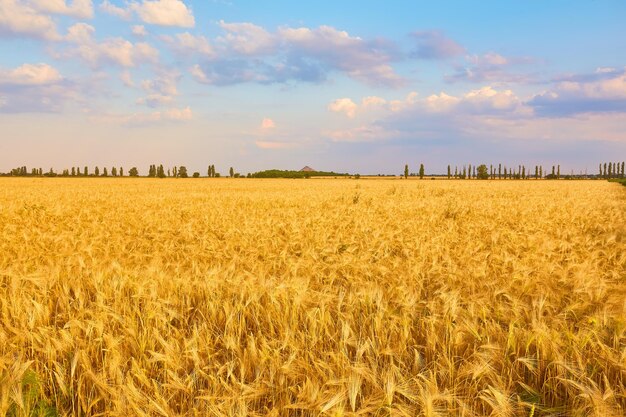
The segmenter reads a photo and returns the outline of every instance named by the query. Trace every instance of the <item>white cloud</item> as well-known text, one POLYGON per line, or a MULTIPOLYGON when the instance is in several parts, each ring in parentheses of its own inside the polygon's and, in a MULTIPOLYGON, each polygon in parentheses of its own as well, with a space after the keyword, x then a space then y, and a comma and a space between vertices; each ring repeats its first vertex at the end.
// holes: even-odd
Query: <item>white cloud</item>
POLYGON ((209 42, 206 37, 193 35, 187 32, 181 33, 172 36, 168 35, 164 35, 160 38, 175 52, 182 55, 193 54, 199 54, 207 57, 211 57, 215 55, 215 51, 209 42))
POLYGON ((275 123, 272 119, 268 118, 264 118, 261 123, 261 129, 267 130, 272 129, 276 127, 275 123))
POLYGON ((37 38, 47 40, 58 40, 60 39, 55 22, 48 16, 41 13, 26 2, 13 0, 0 0, 0 35, 19 36, 37 38))
POLYGON ((56 68, 44 63, 25 64, 13 69, 0 68, 0 89, 3 93, 2 100, 4 104, 0 107, 0 111, 12 113, 39 112, 57 112, 62 110, 67 103, 81 101, 77 85, 64 78, 56 68))
POLYGON ((346 31, 341 31, 329 26, 321 26, 315 29, 303 28, 280 28, 277 35, 287 44, 290 53, 317 60, 333 68, 344 72, 350 77, 369 84, 396 87, 404 84, 405 80, 395 73, 390 63, 397 55, 393 46, 388 42, 378 40, 374 41, 366 41, 359 37, 350 36, 346 31))
POLYGON ((144 22, 150 24, 165 26, 192 27, 196 24, 192 11, 187 7, 183 1, 179 0, 143 0, 141 4, 135 2, 131 6, 132 10, 136 12, 140 19, 144 22))
POLYGON ((68 5, 65 0, 30 0, 30 2, 34 7, 43 12, 59 14, 80 18, 93 18, 93 5, 91 0, 74 0, 68 5))
POLYGON ((21 66, 11 70, 4 70, 0 69, 0 85, 26 86, 39 85, 43 85, 57 83, 63 79, 59 72, 53 67, 44 63, 40 63, 38 64, 24 64, 21 66))
POLYGON ((594 74, 575 77, 558 82, 552 89, 535 95, 529 103, 541 113, 546 115, 561 116, 582 113, 626 112, 626 69, 620 70, 609 68, 599 68, 594 74))
POLYGON ((78 23, 69 28, 66 40, 73 44, 59 56, 77 56, 93 68, 97 68, 104 65, 115 65, 127 68, 134 67, 146 62, 155 63, 158 61, 159 52, 152 46, 144 42, 134 43, 122 38, 108 38, 101 42, 97 42, 94 38, 95 29, 91 26, 83 23, 78 23))
POLYGON ((225 44, 227 48, 243 55, 252 55, 272 53, 275 49, 277 40, 275 36, 271 34, 261 27, 250 23, 228 23, 220 21, 220 27, 228 33, 223 37, 218 38, 219 41, 225 44))
POLYGON ((362 99, 362 106, 365 107, 371 107, 382 106, 386 104, 388 102, 383 98, 375 96, 369 96, 362 99))
POLYGON ((65 38, 67 41, 75 43, 86 43, 91 42, 96 29, 92 26, 84 23, 77 23, 68 28, 68 32, 65 38))
POLYGON ((117 6, 113 4, 107 0, 105 0, 100 3, 99 8, 102 11, 106 13, 123 19, 128 20, 132 17, 132 10, 129 8, 125 8, 117 6))
POLYGON ((332 112, 339 113, 344 113, 348 118, 354 118, 356 114, 357 106, 351 99, 347 98, 341 98, 335 100, 328 105, 327 109, 332 112))

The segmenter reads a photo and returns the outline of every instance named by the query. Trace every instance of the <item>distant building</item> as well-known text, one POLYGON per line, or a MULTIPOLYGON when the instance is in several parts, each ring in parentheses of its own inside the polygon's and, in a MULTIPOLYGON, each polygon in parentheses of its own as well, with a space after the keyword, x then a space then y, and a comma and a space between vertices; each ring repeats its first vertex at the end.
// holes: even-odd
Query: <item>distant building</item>
POLYGON ((316 172, 316 170, 308 166, 303 167, 300 171, 301 172, 316 172))

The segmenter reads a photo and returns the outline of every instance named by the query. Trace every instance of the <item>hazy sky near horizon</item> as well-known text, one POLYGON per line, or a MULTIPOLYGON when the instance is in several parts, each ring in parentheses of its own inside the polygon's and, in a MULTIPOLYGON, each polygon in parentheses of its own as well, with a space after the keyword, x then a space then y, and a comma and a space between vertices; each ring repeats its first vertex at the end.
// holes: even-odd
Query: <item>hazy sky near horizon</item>
POLYGON ((182 165, 205 174, 209 163, 225 174, 230 166, 243 173, 273 168, 298 169, 307 164, 317 169, 369 173, 400 173, 407 162, 413 172, 423 162, 427 172, 444 172, 447 164, 501 163, 512 165, 561 164, 563 172, 597 171, 598 162, 626 160, 626 1, 599 1, 371 1, 111 0, 0 0, 0 172, 19 166, 62 169, 74 166, 137 166, 144 174, 149 164, 182 165))

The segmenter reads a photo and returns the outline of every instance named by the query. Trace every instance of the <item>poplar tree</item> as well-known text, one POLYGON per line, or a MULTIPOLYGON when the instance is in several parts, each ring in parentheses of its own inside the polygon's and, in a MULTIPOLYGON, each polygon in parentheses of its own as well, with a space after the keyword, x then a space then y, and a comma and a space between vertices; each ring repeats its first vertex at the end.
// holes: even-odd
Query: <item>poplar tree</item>
POLYGON ((103 175, 101 176, 105 177, 108 177, 108 172, 106 167, 104 167, 103 170, 103 175))
POLYGON ((116 177, 117 175, 117 169, 116 167, 112 167, 111 172, 113 177, 116 177))
MULTIPOLYGON (((408 164, 405 164, 404 171, 404 175, 405 179, 407 179, 409 175, 409 171, 408 164)), ((231 171, 232 173, 232 169, 231 167, 231 171)), ((231 172, 231 176, 232 178, 232 174, 231 172)))
POLYGON ((557 179, 560 179, 560 163, 557 168, 557 179))
MULTIPOLYGON (((229 175, 232 179, 234 176, 234 171, 233 167, 230 167, 229 171, 229 175)), ((406 172, 405 175, 406 176, 407 176, 406 172)))
POLYGON ((96 177, 99 176, 99 169, 96 165, 94 173, 96 177))
POLYGON ((76 175, 76 172, 75 167, 72 167, 71 171, 71 175, 74 176, 76 175))
POLYGON ((502 168, 502 164, 500 163, 499 162, 498 171, 498 179, 501 179, 502 168))
POLYGON ((526 175, 525 165, 524 167, 523 165, 522 170, 522 179, 525 179, 526 175))
POLYGON ((420 165, 419 173, 420 179, 423 179, 424 175, 424 167, 423 163, 421 164, 420 165))
POLYGON ((447 167, 447 178, 450 179, 451 177, 451 167, 449 164, 447 167))

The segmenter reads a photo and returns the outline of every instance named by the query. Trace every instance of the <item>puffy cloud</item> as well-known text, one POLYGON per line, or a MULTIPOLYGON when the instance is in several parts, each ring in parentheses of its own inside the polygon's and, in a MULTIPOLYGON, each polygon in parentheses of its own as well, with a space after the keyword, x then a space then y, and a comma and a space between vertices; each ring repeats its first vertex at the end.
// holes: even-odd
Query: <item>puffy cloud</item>
POLYGON ((62 77, 58 70, 48 64, 40 63, 38 64, 25 64, 13 69, 6 69, 0 68, 0 89, 3 93, 2 100, 1 112, 15 113, 32 112, 58 112, 68 103, 80 100, 80 96, 76 85, 62 77))
MULTIPOLYGON (((392 43, 382 40, 365 40, 329 26, 322 26, 316 29, 283 27, 274 32, 270 32, 259 26, 249 23, 228 23, 221 21, 220 25, 226 33, 216 40, 214 54, 210 55, 208 42, 203 43, 207 59, 193 67, 194 78, 200 82, 218 85, 226 85, 246 82, 267 83, 285 83, 292 81, 320 82, 325 80, 330 72, 340 72, 351 78, 370 85, 396 87, 401 85, 406 81, 396 73, 391 65, 393 61, 400 59, 400 55, 392 43)), ((183 39, 166 38, 170 44, 181 44, 183 39)), ((193 38, 188 34, 188 43, 192 44, 193 38)), ((195 42, 191 49, 199 47, 195 42)))
POLYGON ((317 60, 331 69, 342 71, 349 76, 367 84, 397 87, 404 84, 405 80, 395 73, 389 63, 399 57, 393 44, 382 40, 374 40, 366 41, 359 37, 350 36, 347 32, 338 30, 329 26, 321 26, 317 29, 301 28, 283 28, 278 31, 278 35, 286 44, 290 53, 317 60))
POLYGON ((417 46, 412 53, 412 56, 423 59, 446 59, 455 57, 465 53, 465 48, 451 39, 446 37, 441 31, 422 31, 411 34, 415 40, 416 38, 417 46))
POLYGON ((180 33, 173 36, 168 35, 164 35, 160 38, 176 53, 182 55, 192 55, 199 54, 208 57, 212 57, 215 55, 215 51, 205 36, 196 36, 186 32, 184 33, 180 33))
POLYGON ((626 70, 621 70, 602 68, 593 73, 567 77, 557 82, 553 88, 534 96, 528 103, 540 114, 546 116, 565 116, 582 113, 593 113, 626 112, 626 70))
POLYGON ((130 20, 134 12, 144 23, 165 26, 188 27, 195 27, 195 19, 192 12, 182 0, 142 0, 141 3, 133 2, 126 7, 122 7, 114 4, 107 0, 100 2, 99 8, 104 12, 126 20, 130 20))
POLYGON ((73 0, 71 4, 67 4, 65 0, 30 0, 34 7, 43 12, 59 14, 80 18, 93 18, 93 5, 91 0, 73 0))
POLYGON ((57 31, 56 25, 50 17, 41 13, 26 2, 11 0, 2 0, 0 3, 0 35, 20 37, 26 37, 37 38, 47 40, 59 40, 60 36, 57 31))
POLYGON ((220 20, 220 27, 227 32, 225 36, 218 38, 219 41, 225 44, 228 49, 242 55, 256 55, 273 53, 277 42, 277 38, 261 27, 250 23, 227 23, 220 20))
POLYGON ((328 105, 327 108, 329 111, 337 113, 344 113, 347 117, 351 118, 355 118, 357 108, 357 104, 349 98, 341 98, 335 100, 328 105))
POLYGON ((108 38, 101 42, 97 42, 93 37, 95 30, 92 26, 82 23, 78 23, 69 28, 66 38, 72 45, 63 52, 61 56, 79 57, 94 69, 104 65, 114 65, 127 68, 134 67, 142 63, 147 62, 154 63, 158 61, 159 52, 153 47, 145 42, 134 43, 122 38, 108 38))
POLYGON ((388 102, 383 98, 375 96, 369 96, 362 99, 362 106, 365 107, 372 107, 385 105, 388 102))
POLYGON ((77 23, 68 28, 68 32, 64 39, 70 42, 82 44, 87 43, 92 41, 93 36, 95 32, 95 28, 93 26, 83 23, 77 23))
POLYGON ((132 10, 129 8, 120 7, 113 4, 107 0, 105 0, 100 3, 99 8, 102 11, 106 13, 123 19, 128 20, 132 17, 132 10))
POLYGON ((7 86, 24 86, 43 85, 57 83, 62 80, 60 73, 53 67, 47 64, 41 63, 37 64, 24 64, 17 68, 10 70, 0 70, 0 85, 7 86))
POLYGON ((261 129, 267 130, 272 129, 276 127, 275 123, 272 119, 268 118, 264 118, 261 123, 261 129))
POLYGON ((179 0, 143 0, 141 4, 135 2, 131 6, 132 10, 136 12, 140 19, 144 22, 150 24, 165 26, 192 27, 196 24, 192 11, 187 7, 183 1, 179 0))

